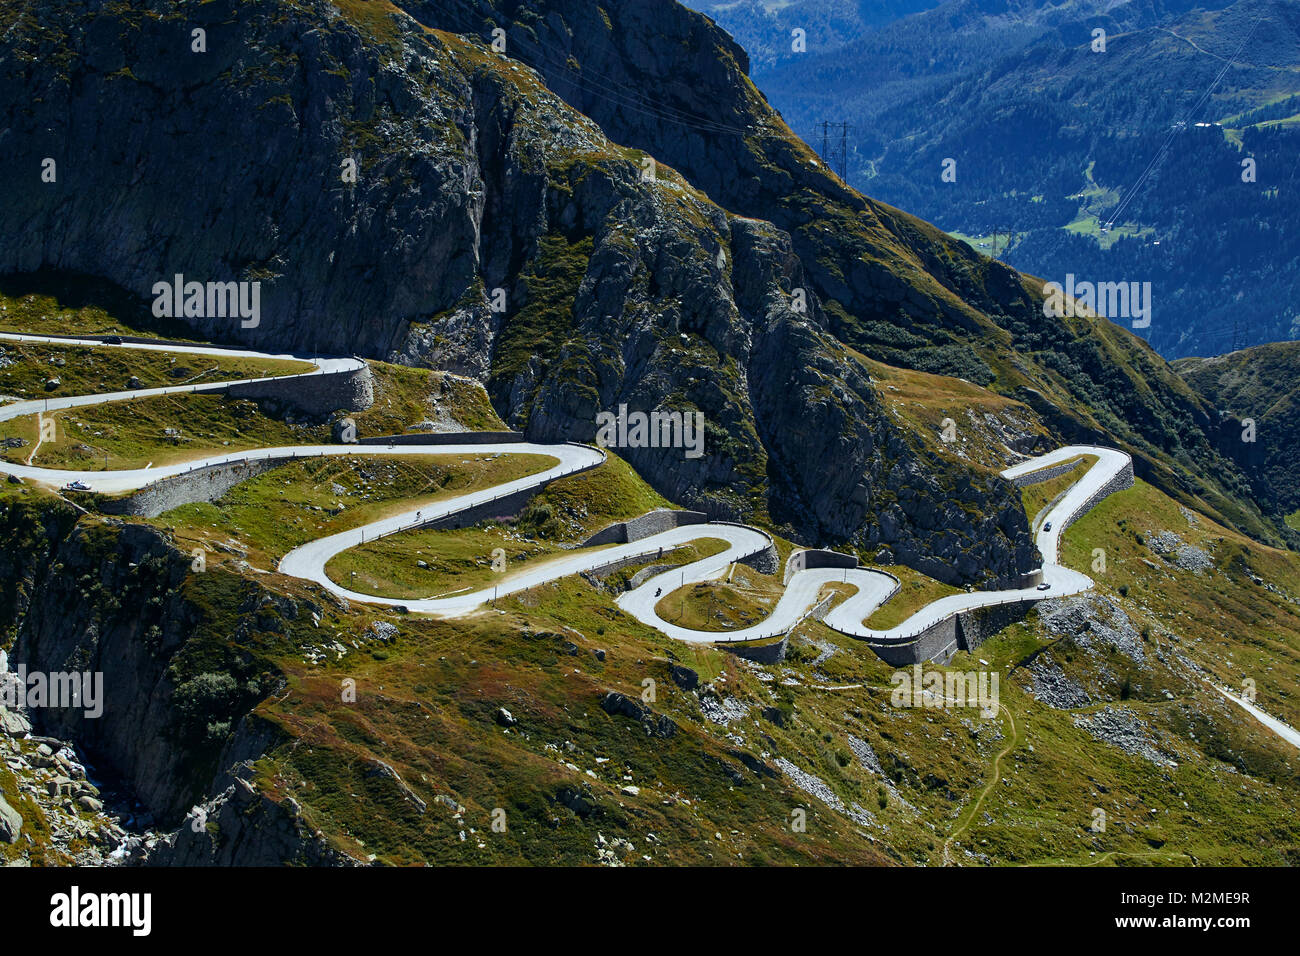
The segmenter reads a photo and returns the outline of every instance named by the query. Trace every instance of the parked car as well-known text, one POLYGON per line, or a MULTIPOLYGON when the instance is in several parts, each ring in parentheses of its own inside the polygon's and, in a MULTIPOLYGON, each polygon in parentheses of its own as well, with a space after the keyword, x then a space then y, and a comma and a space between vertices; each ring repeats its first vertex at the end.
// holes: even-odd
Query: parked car
POLYGON ((79 480, 74 480, 65 486, 65 490, 76 491, 89 491, 90 489, 89 485, 79 480))

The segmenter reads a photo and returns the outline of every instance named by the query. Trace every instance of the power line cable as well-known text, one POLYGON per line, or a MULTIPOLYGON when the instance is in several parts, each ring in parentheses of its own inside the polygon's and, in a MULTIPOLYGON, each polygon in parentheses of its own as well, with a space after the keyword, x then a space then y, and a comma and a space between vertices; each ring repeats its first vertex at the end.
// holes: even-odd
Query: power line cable
POLYGON ((1266 4, 1255 20, 1245 38, 1232 56, 1228 58, 1210 86, 1206 90, 1187 113, 1187 118, 1172 127, 1161 146, 1138 179, 1127 192, 1106 223, 1106 229, 1112 228, 1122 213, 1136 197, 1138 192, 1163 159, 1177 134, 1191 122, 1216 89, 1252 38, 1260 23, 1268 11, 1266 4))

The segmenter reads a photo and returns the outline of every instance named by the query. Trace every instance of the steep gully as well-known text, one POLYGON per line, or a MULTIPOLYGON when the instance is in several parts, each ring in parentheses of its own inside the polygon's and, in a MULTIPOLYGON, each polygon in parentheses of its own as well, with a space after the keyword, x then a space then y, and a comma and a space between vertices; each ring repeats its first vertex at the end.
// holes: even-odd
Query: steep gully
MULTIPOLYGON (((823 622, 840 633, 882 644, 904 642, 955 615, 984 608, 1078 594, 1094 586, 1089 577, 1058 564, 1060 532, 1106 493, 1109 485, 1132 464, 1127 453, 1097 446, 1067 446, 1004 470, 1003 477, 1014 481, 1086 454, 1098 459, 1049 512, 1035 540, 1044 558, 1040 586, 956 594, 930 603, 888 631, 868 628, 863 622, 898 590, 897 579, 881 571, 852 567, 809 567, 791 573, 782 596, 766 620, 751 627, 728 632, 695 631, 666 622, 654 610, 662 591, 723 576, 731 565, 771 548, 773 542, 763 531, 743 525, 714 522, 685 525, 603 549, 575 553, 504 577, 494 586, 447 596, 412 600, 387 598, 354 591, 331 580, 324 569, 332 557, 353 547, 401 531, 435 524, 459 513, 540 488, 561 477, 594 468, 605 460, 605 451, 581 444, 489 443, 458 444, 318 445, 254 449, 177 464, 118 471, 74 471, 0 462, 0 472, 56 486, 76 482, 93 493, 135 492, 164 479, 211 466, 284 458, 347 456, 530 454, 549 457, 556 463, 543 471, 489 488, 398 514, 304 544, 282 557, 279 572, 315 583, 348 600, 405 608, 410 612, 449 617, 466 614, 494 600, 624 559, 666 552, 703 538, 723 540, 724 551, 653 577, 616 599, 621 609, 673 639, 694 643, 753 641, 786 633, 810 613, 824 585, 841 582, 857 590, 827 613, 823 622)), ((296 375, 17 402, 0 408, 0 422, 50 411, 168 394, 218 392, 249 383, 355 373, 365 367, 360 359, 267 354, 255 351, 175 343, 117 343, 94 339, 0 333, 0 339, 257 359, 297 360, 313 364, 314 370, 296 375)))

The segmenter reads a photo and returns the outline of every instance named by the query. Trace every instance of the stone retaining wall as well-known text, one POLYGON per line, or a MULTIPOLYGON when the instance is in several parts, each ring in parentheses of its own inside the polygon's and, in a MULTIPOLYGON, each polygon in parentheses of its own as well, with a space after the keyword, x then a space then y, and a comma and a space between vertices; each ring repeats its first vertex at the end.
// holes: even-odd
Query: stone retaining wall
POLYGON ((935 623, 914 637, 895 642, 867 641, 868 646, 883 660, 895 667, 931 661, 945 665, 959 650, 972 651, 986 640, 1014 622, 1022 620, 1037 601, 1023 600, 960 612, 935 623))
POLYGON ((1080 458, 1043 469, 1025 474, 1011 480, 1012 484, 1018 487, 1024 487, 1048 481, 1077 469, 1082 464, 1084 459, 1080 458))
POLYGON ((507 431, 494 432, 425 432, 396 435, 359 438, 356 443, 369 446, 378 445, 460 445, 521 443, 526 440, 522 433, 507 431))
POLYGON ((806 617, 817 621, 822 622, 834 603, 838 595, 834 593, 830 593, 819 602, 807 613, 806 617))
POLYGON ((990 590, 1019 590, 1036 586, 1043 582, 1043 572, 1041 567, 1032 571, 1021 574, 1009 579, 1000 579, 984 589, 990 590))
MULTIPOLYGON (((579 574, 594 587, 604 587, 608 590, 614 590, 607 586, 606 577, 626 566, 641 561, 650 560, 650 555, 640 555, 621 561, 614 561, 579 574)), ((678 567, 671 564, 650 564, 638 571, 622 584, 618 591, 623 592, 633 590, 652 577, 678 567)))
POLYGON ((713 646, 753 662, 765 664, 772 664, 777 663, 785 659, 787 651, 789 638, 787 634, 778 641, 758 646, 744 643, 733 643, 719 642, 713 646))
POLYGON ((880 642, 868 640, 867 644, 876 655, 890 665, 898 667, 929 661, 947 663, 959 648, 957 632, 957 616, 950 616, 938 622, 916 636, 899 642, 880 642))
MULTIPOLYGON (((581 547, 612 543, 629 543, 679 526, 701 524, 704 517, 700 512, 670 511, 661 509, 631 521, 609 526, 582 543, 581 547), (655 520, 642 522, 642 518, 652 518, 655 520), (631 535, 625 541, 620 535, 631 535)), ((764 574, 775 574, 779 560, 772 537, 761 531, 768 539, 768 546, 760 551, 739 560, 735 563, 745 564, 764 574)), ((672 549, 652 549, 647 551, 592 568, 586 574, 598 579, 623 567, 670 553, 672 549)), ((718 521, 713 523, 750 527, 726 521, 718 521)))
POLYGON ((638 587, 646 581, 659 574, 673 569, 677 565, 665 564, 653 564, 646 567, 635 573, 627 582, 627 590, 632 590, 638 587))
POLYGON ((207 392, 224 392, 233 398, 281 402, 311 416, 322 417, 340 410, 359 411, 370 408, 374 401, 373 380, 368 364, 352 371, 325 374, 319 373, 233 384, 220 388, 209 388, 207 392))
POLYGON ((958 624, 957 635, 962 650, 973 651, 986 640, 1012 624, 1024 619, 1030 610, 1040 602, 1033 600, 1022 600, 1006 604, 984 608, 962 613, 957 616, 958 624))
POLYGON ((824 549, 802 549, 794 552, 787 560, 782 585, 788 584, 791 577, 799 571, 815 568, 833 568, 856 569, 859 565, 859 559, 855 556, 824 549))
MULTIPOLYGON (((352 371, 326 374, 313 373, 224 386, 215 383, 202 389, 203 394, 224 393, 239 399, 279 401, 309 415, 322 417, 338 410, 361 411, 371 407, 374 401, 373 380, 369 366, 363 362, 362 367, 352 371)), ((188 345, 211 349, 231 351, 248 351, 248 346, 235 344, 189 343, 150 337, 123 335, 42 335, 47 338, 74 340, 92 340, 107 343, 111 338, 125 345, 153 345, 183 348, 188 345)))
POLYGON ((137 516, 151 518, 186 504, 215 501, 237 484, 294 460, 293 456, 278 457, 208 466, 179 475, 162 479, 124 498, 100 500, 99 511, 109 514, 137 516))
POLYGON ((486 520, 501 518, 516 518, 528 504, 545 486, 525 489, 426 523, 422 526, 440 530, 454 530, 472 526, 486 520))
POLYGON ((665 509, 658 509, 628 521, 615 523, 597 532, 581 543, 583 547, 601 544, 617 544, 628 543, 681 526, 705 523, 708 519, 703 512, 665 509))
POLYGON ((1058 547, 1066 529, 1085 515, 1103 499, 1116 492, 1130 488, 1134 485, 1134 474, 1133 465, 1131 457, 1126 463, 1124 468, 1113 477, 1087 500, 1084 505, 1062 524, 1058 536, 1058 547))
MULTIPOLYGON (((545 485, 540 485, 525 489, 427 523, 423 526, 447 530, 468 527, 488 519, 508 517, 517 517, 531 500, 548 486, 549 482, 545 485)), ((582 473, 598 467, 605 462, 601 460, 574 470, 554 480, 582 473)), ((436 439, 437 435, 431 433, 427 436, 436 439)), ((435 441, 429 444, 440 444, 435 441)))
POLYGON ((779 556, 773 539, 770 534, 760 529, 737 522, 716 520, 711 523, 739 527, 758 532, 766 538, 768 543, 765 548, 736 562, 747 565, 762 574, 775 575, 779 568, 779 556))
MULTIPOLYGON (((671 550, 657 549, 651 549, 647 551, 600 564, 581 573, 594 585, 602 578, 614 573, 623 568, 661 557, 672 552, 671 550)), ((675 566, 660 566, 661 571, 666 568, 675 566)), ((639 572, 635 577, 639 577, 645 572, 639 572)), ((638 586, 632 583, 632 587, 638 586)), ((652 570, 647 567, 646 571, 652 570)))
POLYGON ((779 567, 779 556, 773 543, 765 549, 741 559, 737 563, 744 564, 765 575, 775 575, 779 567))

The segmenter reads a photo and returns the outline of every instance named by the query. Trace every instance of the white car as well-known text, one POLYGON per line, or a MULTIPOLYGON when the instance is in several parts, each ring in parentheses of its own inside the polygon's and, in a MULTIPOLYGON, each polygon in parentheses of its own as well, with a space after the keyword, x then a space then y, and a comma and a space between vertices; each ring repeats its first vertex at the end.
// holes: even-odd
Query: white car
POLYGON ((89 491, 91 486, 79 480, 74 480, 65 486, 65 490, 76 491, 89 491))

